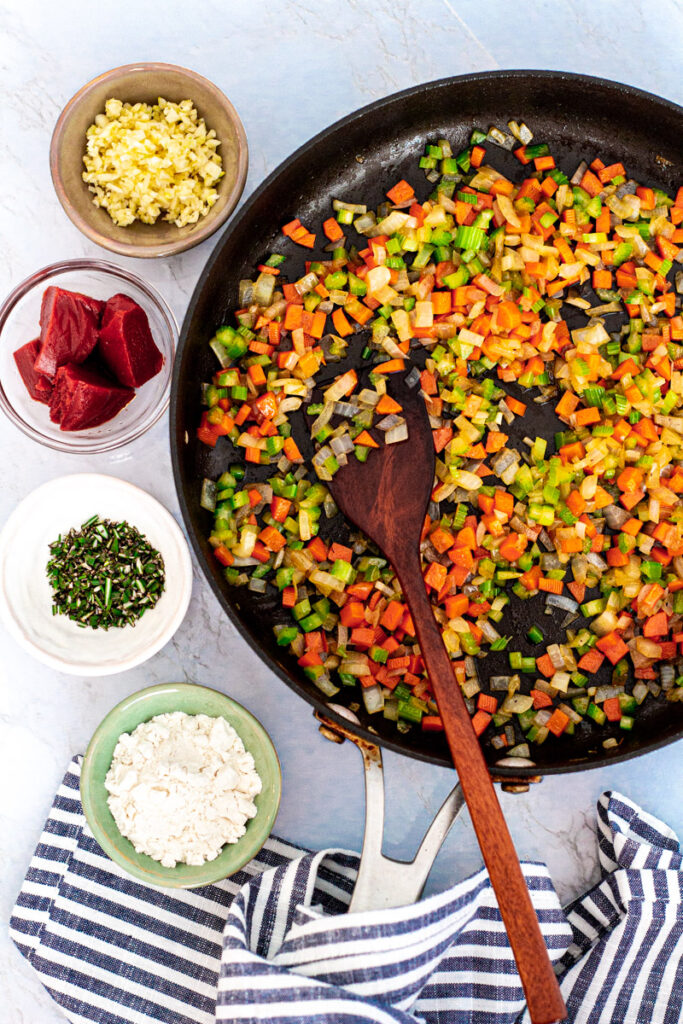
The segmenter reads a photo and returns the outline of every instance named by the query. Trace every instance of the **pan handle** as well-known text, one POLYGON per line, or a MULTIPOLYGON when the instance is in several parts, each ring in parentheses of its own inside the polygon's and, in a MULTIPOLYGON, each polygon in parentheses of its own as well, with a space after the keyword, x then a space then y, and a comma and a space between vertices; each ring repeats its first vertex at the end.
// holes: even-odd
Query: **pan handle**
POLYGON ((385 803, 382 755, 379 747, 354 735, 350 730, 316 713, 323 735, 337 742, 349 739, 360 749, 364 762, 366 802, 364 839, 356 883, 348 912, 360 912, 368 910, 386 909, 413 904, 420 898, 435 859, 465 801, 458 782, 445 800, 428 829, 412 861, 406 862, 387 857, 382 853, 385 803))

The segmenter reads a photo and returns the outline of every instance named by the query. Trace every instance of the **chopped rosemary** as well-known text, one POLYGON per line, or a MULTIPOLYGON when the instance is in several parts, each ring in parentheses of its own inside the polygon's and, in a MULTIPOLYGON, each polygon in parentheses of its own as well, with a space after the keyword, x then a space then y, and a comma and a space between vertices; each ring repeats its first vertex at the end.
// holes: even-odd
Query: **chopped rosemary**
POLYGON ((132 625, 150 608, 156 604, 164 589, 165 573, 163 558, 137 529, 126 522, 118 523, 93 515, 78 530, 72 529, 65 537, 59 536, 50 546, 51 557, 47 565, 47 576, 53 590, 52 615, 63 614, 77 622, 79 626, 104 629, 132 625))

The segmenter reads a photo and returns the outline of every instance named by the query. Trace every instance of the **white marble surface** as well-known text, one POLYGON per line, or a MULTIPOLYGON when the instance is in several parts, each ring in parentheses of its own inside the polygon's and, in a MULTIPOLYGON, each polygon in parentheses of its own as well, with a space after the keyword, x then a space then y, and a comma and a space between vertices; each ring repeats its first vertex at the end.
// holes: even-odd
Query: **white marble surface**
MULTIPOLYGON (((72 227, 55 199, 49 178, 48 149, 52 126, 63 104, 83 83, 107 68, 140 59, 169 61, 192 67, 216 82, 231 97, 243 119, 250 145, 250 170, 245 196, 296 146, 346 112, 397 89, 446 75, 486 69, 536 66, 600 74, 682 101, 683 91, 672 58, 671 41, 683 38, 681 0, 659 0, 655 6, 632 0, 527 0, 521 31, 518 5, 474 0, 376 0, 371 4, 356 0, 205 0, 200 4, 130 0, 98 4, 75 0, 6 0, 0 7, 0 240, 0 294, 4 294, 30 272, 56 259, 102 254, 72 227)), ((0 1020, 5 1024, 55 1024, 64 1019, 7 938, 6 921, 56 787, 72 753, 82 751, 97 723, 120 698, 150 683, 183 678, 223 688, 256 713, 274 738, 284 769, 283 802, 276 828, 286 838, 313 846, 329 844, 359 848, 362 819, 362 782, 359 753, 349 744, 336 747, 319 737, 309 709, 272 675, 227 621, 198 572, 189 614, 173 641, 145 666, 115 677, 91 680, 61 676, 32 661, 0 629, 0 1020)), ((583 890, 596 875, 594 803, 603 788, 619 788, 683 833, 683 806, 672 782, 680 775, 682 743, 639 759, 602 770, 549 778, 527 795, 501 797, 520 855, 546 860, 563 900, 583 890)), ((169 460, 166 421, 127 449, 99 458, 59 455, 30 442, 2 417, 0 421, 0 524, 21 498, 41 482, 65 473, 94 470, 123 477, 151 491, 179 518, 169 460)), ((387 852, 407 856, 451 784, 450 773, 392 755, 386 757, 389 804, 387 852)), ((168 261, 120 261, 158 286, 181 320, 191 290, 214 242, 168 261)), ((462 815, 440 855, 429 885, 441 888, 478 867, 479 853, 467 816, 462 815)))

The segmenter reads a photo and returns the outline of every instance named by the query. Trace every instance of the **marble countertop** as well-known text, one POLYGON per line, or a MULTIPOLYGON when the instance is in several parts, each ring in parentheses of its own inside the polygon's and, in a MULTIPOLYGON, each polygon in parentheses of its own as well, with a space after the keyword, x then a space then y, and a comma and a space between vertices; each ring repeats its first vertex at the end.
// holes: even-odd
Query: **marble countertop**
MULTIPOLYGON (((243 118, 250 146, 250 170, 244 197, 299 144, 350 110, 393 91, 442 76, 488 69, 536 66, 604 75, 683 102, 683 90, 666 58, 672 38, 683 34, 683 12, 679 0, 660 0, 656 19, 645 4, 575 0, 557 4, 528 0, 521 33, 517 5, 466 0, 376 0, 371 5, 355 0, 205 0, 200 4, 128 0, 99 5, 76 0, 5 0, 0 17, 0 61, 4 94, 0 117, 0 298, 33 270, 58 259, 104 255, 71 225, 55 198, 49 177, 48 148, 52 127, 64 103, 81 85, 105 69, 137 60, 162 60, 192 67, 217 83, 232 100, 243 118)), ((0 1019, 6 1024, 56 1024, 64 1018, 7 938, 6 922, 55 790, 72 754, 83 751, 97 723, 119 699, 147 684, 187 679, 226 690, 258 715, 276 742, 284 772, 283 801, 275 830, 287 839, 314 847, 332 844, 359 849, 362 834, 363 788, 360 755, 350 743, 339 748, 320 737, 308 706, 280 683, 240 637, 195 568, 193 603, 173 641, 143 667, 105 679, 61 676, 33 661, 0 629, 0 967, 0 1019)), ((563 901, 579 893, 597 876, 594 803, 603 789, 618 788, 683 833, 683 806, 671 783, 674 762, 681 763, 682 743, 635 760, 572 776, 550 777, 525 795, 502 795, 502 803, 520 856, 546 860, 563 901)), ((130 480, 157 496, 180 519, 170 468, 166 418, 137 443, 103 457, 59 455, 33 443, 1 417, 0 525, 24 495, 42 482, 65 473, 95 470, 130 480)), ((385 843, 388 854, 407 858, 453 782, 451 773, 388 753, 385 758, 389 807, 385 843)), ((156 284, 181 320, 193 286, 215 242, 211 240, 185 254, 166 260, 140 261, 106 255, 156 284)), ((478 868, 481 858, 467 815, 462 814, 438 858, 429 885, 435 890, 478 868)))

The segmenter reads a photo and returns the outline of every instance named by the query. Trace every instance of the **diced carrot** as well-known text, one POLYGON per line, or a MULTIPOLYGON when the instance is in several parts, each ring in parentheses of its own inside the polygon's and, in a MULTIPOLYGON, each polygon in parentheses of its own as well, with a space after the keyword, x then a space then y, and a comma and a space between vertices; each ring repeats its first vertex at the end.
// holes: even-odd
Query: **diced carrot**
POLYGON ((283 450, 285 456, 292 462, 303 462, 303 458, 294 439, 290 437, 285 439, 283 450))
POLYGON ((490 195, 510 195, 514 190, 514 184, 510 181, 504 178, 499 178, 492 182, 489 189, 490 195))
POLYGON ((535 689, 531 689, 530 694, 534 702, 533 705, 534 709, 538 710, 547 707, 552 706, 552 699, 548 694, 543 691, 535 689))
POLYGON ((431 396, 437 394, 437 380, 435 375, 427 370, 423 370, 420 375, 421 390, 427 395, 431 396))
POLYGON ((578 664, 579 669, 592 674, 598 671, 604 661, 604 655, 599 651, 593 648, 579 659, 578 664))
POLYGON ((414 190, 403 178, 386 193, 386 194, 390 201, 395 204, 401 204, 414 196, 414 190))
POLYGON ((622 567, 628 564, 629 560, 629 556, 623 552, 617 547, 617 546, 613 546, 607 551, 606 556, 607 563, 612 567, 622 567))
POLYGON ((446 598, 445 605, 445 611, 449 619, 455 618, 463 615, 467 612, 469 605, 469 598, 463 594, 459 594, 446 598))
POLYGON ((424 575, 425 583, 429 587, 439 591, 443 585, 448 571, 446 567, 437 562, 431 562, 428 568, 424 575))
POLYGON ((561 418, 568 418, 575 410, 579 404, 579 398, 572 391, 566 390, 557 404, 555 408, 556 414, 561 418))
POLYGON ((536 659, 536 664, 539 671, 547 678, 551 678, 555 673, 555 668, 549 655, 546 653, 536 659))
POLYGON ((248 417, 252 415, 252 411, 251 406, 245 403, 240 408, 234 417, 234 421, 237 426, 241 425, 245 422, 248 417))
POLYGON ((508 516, 512 516, 514 509, 515 500, 512 494, 506 491, 497 488, 494 494, 494 508, 508 516))
POLYGON ((647 618, 643 626, 643 635, 650 638, 664 636, 668 630, 668 619, 665 611, 661 611, 647 618))
MULTIPOLYGON (((609 208, 606 205, 595 220, 595 231, 598 232, 609 233, 611 226, 611 217, 609 208)), ((604 250, 601 255, 602 255, 603 262, 607 263, 606 257, 609 250, 604 250)))
POLYGON ((260 464, 261 460, 261 454, 259 448, 250 447, 246 447, 244 457, 246 462, 250 462, 256 464, 260 464))
POLYGON ((253 383, 258 387, 266 384, 266 377, 263 368, 260 364, 254 364, 248 367, 248 374, 253 383))
POLYGON ((454 545, 454 536, 448 531, 440 527, 429 534, 429 539, 434 548, 440 553, 443 553, 454 545))
POLYGON ((599 179, 595 174, 588 170, 584 174, 580 182, 580 186, 593 197, 597 196, 602 191, 603 186, 599 179))
POLYGON ((273 495, 270 506, 271 514, 276 521, 283 523, 287 517, 292 504, 291 500, 279 496, 273 495))
POLYGON ((319 653, 324 651, 325 647, 322 633, 319 629, 305 634, 304 638, 305 646, 307 651, 313 651, 319 653))
POLYGON ((267 526, 258 534, 259 538, 266 548, 274 553, 278 551, 287 544, 286 538, 282 533, 272 526, 267 526))
POLYGON ((345 337, 353 333, 353 328, 349 322, 341 308, 337 308, 332 314, 332 321, 338 336, 345 337))
POLYGON ((520 583, 529 591, 537 590, 539 581, 541 576, 541 571, 540 566, 536 565, 529 570, 523 573, 519 580, 520 583))
POLYGON ((303 318, 303 309, 302 305, 290 304, 286 308, 283 326, 285 330, 291 331, 301 327, 303 318))
POLYGON ((378 365, 372 368, 375 374, 387 374, 399 372, 405 369, 405 362, 403 359, 393 358, 378 365))
POLYGON ((480 167, 485 155, 486 150, 482 147, 477 145, 472 148, 470 155, 470 162, 472 167, 476 168, 480 167))
POLYGON ((343 238, 343 231, 339 223, 333 216, 323 222, 323 230, 327 238, 331 241, 338 241, 343 238))
POLYGON ((516 399, 510 395, 506 395, 504 400, 509 409, 517 416, 523 416, 525 413, 527 408, 526 404, 516 399))
POLYGON ((380 624, 391 633, 400 625, 407 607, 398 601, 392 600, 387 605, 380 619, 380 624))
POLYGON ((322 665, 322 660, 318 652, 312 651, 308 651, 298 659, 298 665, 302 667, 309 667, 315 665, 322 665))
POLYGON ((513 331, 517 329, 522 321, 521 313, 516 303, 507 300, 498 304, 496 308, 496 315, 499 328, 508 331, 513 331))
POLYGON ((552 197, 559 187, 557 182, 552 177, 548 176, 541 183, 541 188, 545 196, 549 198, 552 197))
POLYGON ((387 394, 381 397, 375 408, 375 412, 381 415, 395 414, 402 412, 402 406, 387 394))
POLYGON ((660 254, 663 258, 672 261, 678 260, 680 249, 666 238, 662 235, 658 235, 656 239, 656 244, 660 254))
POLYGON ((486 449, 487 453, 495 453, 505 446, 505 444, 508 439, 508 435, 502 432, 495 430, 489 430, 486 443, 486 449))
POLYGON ((612 697, 603 701, 603 710, 609 722, 616 722, 620 720, 622 716, 621 706, 618 697, 612 697))
POLYGON ((350 629, 356 628, 362 625, 365 621, 365 608, 361 601, 351 600, 345 603, 340 612, 340 620, 343 625, 350 629))
POLYGON ((570 720, 568 715, 557 707, 553 712, 550 718, 546 724, 547 729, 554 735, 559 737, 565 730, 570 720))
POLYGON ((627 655, 629 650, 619 634, 613 631, 605 636, 601 637, 597 642, 596 646, 610 661, 613 665, 627 655))
POLYGON ((234 558, 232 552, 223 545, 220 545, 214 549, 214 555, 216 558, 222 565, 227 567, 233 564, 234 558))
POLYGON ((585 512, 586 506, 586 502, 578 489, 574 489, 568 495, 565 502, 570 511, 577 517, 581 516, 585 512))
POLYGON ((499 549, 500 555, 507 561, 513 563, 523 554, 528 542, 526 536, 519 534, 509 534, 503 541, 499 549))
POLYGON ((328 551, 327 556, 328 560, 332 562, 339 560, 345 561, 350 563, 353 556, 353 548, 343 545, 337 542, 333 542, 328 551))
POLYGON ((592 424, 599 423, 601 418, 599 409, 596 407, 589 407, 585 408, 579 409, 573 414, 576 426, 584 426, 592 424))
POLYGON ((477 709, 488 713, 492 715, 496 712, 498 705, 498 700, 494 696, 481 693, 478 696, 477 705, 477 709))
POLYGON ((313 315, 313 319, 311 324, 309 334, 316 339, 321 339, 325 331, 326 321, 327 317, 326 313, 316 310, 313 315))
POLYGON ((424 731, 437 731, 441 732, 444 731, 443 723, 441 717, 437 715, 423 715, 421 722, 421 726, 424 731))
POLYGON ((327 559, 327 548, 323 540, 318 536, 313 538, 312 539, 307 546, 307 550, 319 563, 327 559))
POLYGON ((373 645, 375 638, 375 629, 360 626, 351 629, 350 636, 350 642, 357 647, 366 649, 373 645))
POLYGON ((592 284, 594 289, 610 289, 612 286, 612 273, 607 270, 594 270, 592 277, 592 284))
POLYGON ((451 291, 433 291, 431 294, 431 302, 434 315, 439 315, 446 314, 451 312, 451 291))
POLYGON ((261 562, 264 563, 269 561, 271 552, 269 551, 261 541, 257 540, 252 553, 252 557, 254 557, 261 562))
POLYGON ((285 236, 290 237, 295 231, 301 227, 300 219, 296 218, 290 222, 289 222, 282 227, 282 232, 285 236))
POLYGON ((491 715, 484 711, 478 710, 472 718, 471 720, 474 731, 477 737, 481 736, 489 725, 491 721, 491 715))
POLYGON ((434 429, 432 432, 435 451, 438 453, 443 450, 453 437, 453 428, 449 425, 448 425, 434 429))
POLYGON ((598 485, 593 500, 596 509, 602 509, 613 503, 613 498, 605 489, 598 485))
POLYGON ((632 509, 642 500, 645 495, 644 490, 638 489, 637 491, 622 494, 620 500, 623 506, 628 510, 632 509))
POLYGON ((562 593, 564 585, 562 580, 550 579, 540 577, 538 584, 538 590, 558 595, 562 593))
POLYGON ((617 485, 621 491, 632 493, 639 489, 643 478, 642 470, 637 467, 631 466, 627 466, 619 475, 616 480, 617 485))
POLYGON ((367 430, 363 430, 360 434, 358 434, 354 440, 354 444, 359 445, 364 447, 379 448, 379 444, 374 439, 367 430))
POLYGON ((615 177, 621 175, 625 176, 625 170, 622 163, 617 163, 604 167, 598 172, 598 176, 602 184, 607 184, 615 177))
POLYGON ((576 601, 582 603, 585 597, 586 585, 583 583, 578 583, 575 581, 570 581, 567 585, 569 590, 576 601))

